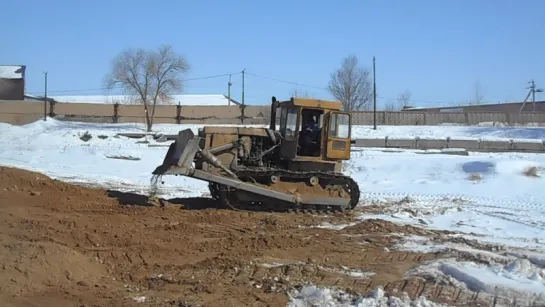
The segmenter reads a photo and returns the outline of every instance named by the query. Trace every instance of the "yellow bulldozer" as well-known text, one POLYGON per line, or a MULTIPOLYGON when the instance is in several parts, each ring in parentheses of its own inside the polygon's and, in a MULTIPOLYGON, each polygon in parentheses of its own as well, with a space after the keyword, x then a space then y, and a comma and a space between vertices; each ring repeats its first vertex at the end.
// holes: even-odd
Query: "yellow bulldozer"
POLYGON ((155 177, 166 175, 182 175, 208 182, 211 196, 224 208, 272 211, 342 211, 351 210, 358 204, 360 193, 358 184, 350 177, 341 173, 342 161, 350 160, 351 146, 351 114, 341 111, 341 102, 298 98, 292 98, 287 101, 279 101, 272 96, 269 128, 207 126, 199 129, 196 137, 191 129, 186 129, 179 132, 175 141, 170 146, 162 164, 152 172, 155 177), (280 110, 278 128, 276 123, 278 112, 280 110))

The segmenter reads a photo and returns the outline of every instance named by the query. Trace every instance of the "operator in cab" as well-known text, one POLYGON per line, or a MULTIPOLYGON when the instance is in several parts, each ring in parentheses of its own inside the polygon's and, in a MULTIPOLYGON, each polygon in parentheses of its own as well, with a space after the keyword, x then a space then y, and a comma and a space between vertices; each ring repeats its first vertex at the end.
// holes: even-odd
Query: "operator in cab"
POLYGON ((305 155, 313 156, 319 153, 319 148, 313 148, 317 146, 312 146, 316 139, 320 131, 319 125, 313 117, 310 117, 307 122, 303 127, 301 135, 301 150, 300 154, 305 155))
POLYGON ((314 135, 319 129, 318 125, 314 119, 315 118, 310 118, 307 123, 304 127, 303 129, 309 133, 309 134, 314 135))

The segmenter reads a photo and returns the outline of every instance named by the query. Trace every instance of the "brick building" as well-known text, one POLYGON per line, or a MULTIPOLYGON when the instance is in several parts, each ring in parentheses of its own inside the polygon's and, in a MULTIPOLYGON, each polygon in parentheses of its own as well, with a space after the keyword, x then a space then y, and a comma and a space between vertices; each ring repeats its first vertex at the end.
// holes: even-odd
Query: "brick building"
POLYGON ((25 74, 26 66, 20 65, 0 65, 0 100, 23 100, 25 92, 25 74))

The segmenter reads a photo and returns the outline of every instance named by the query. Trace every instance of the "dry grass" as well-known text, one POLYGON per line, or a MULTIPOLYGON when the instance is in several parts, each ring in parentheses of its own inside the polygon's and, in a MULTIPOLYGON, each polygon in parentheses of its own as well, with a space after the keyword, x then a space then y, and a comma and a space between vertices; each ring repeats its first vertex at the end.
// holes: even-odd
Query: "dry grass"
POLYGON ((538 173, 539 173, 539 168, 535 166, 531 166, 531 167, 526 168, 523 173, 525 176, 532 177, 540 177, 538 173))
POLYGON ((468 178, 468 180, 473 181, 478 181, 482 180, 482 176, 478 173, 471 173, 468 178))
POLYGON ((92 139, 92 136, 87 130, 84 134, 79 137, 80 139, 81 140, 85 142, 90 141, 88 140, 92 139))

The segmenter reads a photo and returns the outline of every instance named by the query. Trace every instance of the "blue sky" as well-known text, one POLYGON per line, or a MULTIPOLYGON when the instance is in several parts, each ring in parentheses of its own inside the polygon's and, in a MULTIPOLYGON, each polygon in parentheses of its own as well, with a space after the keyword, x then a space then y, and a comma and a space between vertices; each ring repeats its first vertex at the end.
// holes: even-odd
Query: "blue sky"
MULTIPOLYGON (((290 0, 263 1, 237 0, 226 1, 214 0, 185 1, 97 0, 92 1, 62 0, 22 0, 3 2, 0 7, 3 12, 0 25, 4 31, 0 53, 0 64, 27 64, 27 91, 32 94, 43 94, 43 70, 49 73, 49 90, 52 95, 104 94, 102 80, 110 68, 111 59, 125 48, 155 48, 162 44, 170 44, 188 59, 192 67, 187 79, 238 72, 244 69, 260 77, 248 74, 246 78, 246 104, 269 103, 271 95, 286 99, 295 85, 277 80, 300 83, 299 88, 318 98, 331 99, 326 89, 330 74, 346 55, 355 54, 362 64, 371 69, 373 55, 377 62, 377 85, 380 105, 394 98, 402 91, 411 90, 414 105, 427 106, 469 102, 475 96, 475 84, 479 81, 485 102, 521 101, 526 96, 528 81, 535 79, 539 87, 545 87, 545 0, 392 0, 372 1, 356 0, 332 1, 290 0)), ((227 77, 186 82, 185 94, 227 94, 227 77)), ((232 95, 240 100, 241 75, 236 73, 233 77, 232 95)), ((545 101, 545 93, 537 97, 545 101)))

